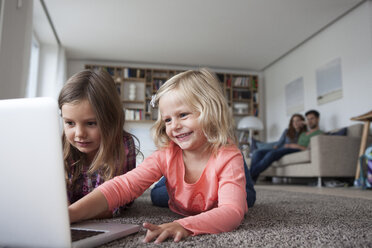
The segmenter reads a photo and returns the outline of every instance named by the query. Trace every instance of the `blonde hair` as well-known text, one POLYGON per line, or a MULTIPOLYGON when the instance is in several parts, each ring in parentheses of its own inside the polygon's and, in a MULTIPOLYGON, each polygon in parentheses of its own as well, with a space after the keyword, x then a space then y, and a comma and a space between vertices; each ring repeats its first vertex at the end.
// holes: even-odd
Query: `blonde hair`
MULTIPOLYGON (((215 154, 221 146, 227 145, 231 141, 236 142, 233 119, 227 102, 220 85, 214 74, 204 67, 198 71, 187 71, 179 74, 171 78, 164 84, 160 87, 153 100, 153 104, 157 105, 160 99, 165 95, 170 92, 179 96, 182 101, 190 106, 194 110, 200 114, 198 118, 203 132, 211 149, 215 154)), ((170 144, 170 140, 166 133, 165 124, 160 115, 160 110, 158 110, 158 118, 151 130, 153 139, 156 146, 160 149, 166 147, 170 144)))
MULTIPOLYGON (((123 138, 124 114, 120 98, 117 91, 116 86, 110 74, 102 70, 97 71, 85 70, 72 76, 63 87, 58 97, 59 108, 62 109, 62 106, 67 103, 77 103, 87 99, 91 105, 96 117, 101 137, 101 141, 100 146, 89 168, 88 173, 92 173, 99 171, 101 176, 106 180, 113 177, 117 171, 121 171, 126 158, 124 149, 123 138)), ((86 155, 71 145, 67 140, 64 132, 62 137, 65 167, 66 172, 72 173, 71 185, 75 182, 80 174, 86 160, 86 155), (76 163, 73 166, 69 165, 72 161, 76 163)))

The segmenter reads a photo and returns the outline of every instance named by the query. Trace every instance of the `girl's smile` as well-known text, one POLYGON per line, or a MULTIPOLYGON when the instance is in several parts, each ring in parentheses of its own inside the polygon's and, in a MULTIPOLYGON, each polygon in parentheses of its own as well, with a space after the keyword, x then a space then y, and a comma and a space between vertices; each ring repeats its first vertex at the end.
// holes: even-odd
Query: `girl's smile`
POLYGON ((182 134, 176 136, 177 139, 181 141, 184 140, 185 140, 194 132, 191 132, 182 134))
POLYGON ((89 146, 92 142, 83 142, 75 141, 77 145, 83 148, 85 148, 89 146))

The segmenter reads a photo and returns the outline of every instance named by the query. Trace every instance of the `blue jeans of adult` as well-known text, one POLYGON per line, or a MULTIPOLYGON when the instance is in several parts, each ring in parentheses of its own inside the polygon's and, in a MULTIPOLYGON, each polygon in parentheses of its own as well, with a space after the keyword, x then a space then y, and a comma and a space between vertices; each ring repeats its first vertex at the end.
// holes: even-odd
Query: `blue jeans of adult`
MULTIPOLYGON (((159 181, 154 187, 151 191, 151 198, 153 205, 161 207, 168 207, 169 196, 167 192, 166 185, 165 186, 166 179, 167 178, 163 177, 159 181)), ((245 161, 244 160, 244 165, 246 181, 246 185, 247 199, 246 197, 248 208, 253 207, 254 204, 256 200, 256 192, 254 188, 253 183, 250 172, 247 166, 245 161)))
POLYGON ((273 162, 278 160, 284 156, 284 155, 300 151, 300 149, 286 148, 278 148, 276 149, 259 149, 254 152, 252 156, 250 170, 253 181, 256 182, 257 180, 259 175, 270 166, 273 162))

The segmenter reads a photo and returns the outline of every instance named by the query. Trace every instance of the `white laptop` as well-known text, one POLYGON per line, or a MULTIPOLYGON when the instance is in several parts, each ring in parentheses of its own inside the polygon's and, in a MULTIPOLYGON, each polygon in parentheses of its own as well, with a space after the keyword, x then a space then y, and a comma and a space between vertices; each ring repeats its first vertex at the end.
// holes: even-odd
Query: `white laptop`
POLYGON ((0 247, 92 247, 97 246, 139 231, 140 227, 136 225, 115 223, 103 223, 85 222, 72 225, 71 229, 88 230, 95 230, 101 232, 98 235, 72 242, 68 213, 66 188, 64 174, 61 135, 61 125, 57 101, 51 98, 30 98, 24 99, 0 100, 0 202, 0 247))

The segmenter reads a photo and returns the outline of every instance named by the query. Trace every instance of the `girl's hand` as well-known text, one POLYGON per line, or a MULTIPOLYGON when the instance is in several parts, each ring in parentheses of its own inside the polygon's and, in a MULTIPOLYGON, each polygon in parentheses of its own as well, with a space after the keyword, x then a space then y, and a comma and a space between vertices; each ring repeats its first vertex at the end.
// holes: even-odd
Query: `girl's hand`
POLYGON ((167 223, 160 225, 156 225, 149 223, 145 223, 144 222, 143 227, 147 229, 147 232, 143 242, 147 243, 150 242, 156 238, 157 239, 153 242, 156 243, 160 243, 167 239, 168 237, 172 237, 174 238, 174 242, 178 242, 183 238, 187 238, 190 234, 190 232, 181 226, 179 223, 175 222, 170 222, 172 223, 167 223))

